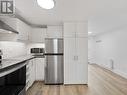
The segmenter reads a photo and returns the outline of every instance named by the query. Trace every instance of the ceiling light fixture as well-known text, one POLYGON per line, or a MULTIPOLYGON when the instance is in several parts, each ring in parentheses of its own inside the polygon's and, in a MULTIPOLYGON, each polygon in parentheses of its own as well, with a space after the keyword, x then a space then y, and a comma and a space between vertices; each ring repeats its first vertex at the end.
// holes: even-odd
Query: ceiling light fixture
POLYGON ((55 4, 54 0, 37 0, 38 5, 43 8, 46 9, 52 9, 55 5, 55 4))
POLYGON ((88 34, 92 34, 92 32, 88 32, 88 34))
POLYGON ((13 32, 10 31, 7 33, 11 34, 13 32))

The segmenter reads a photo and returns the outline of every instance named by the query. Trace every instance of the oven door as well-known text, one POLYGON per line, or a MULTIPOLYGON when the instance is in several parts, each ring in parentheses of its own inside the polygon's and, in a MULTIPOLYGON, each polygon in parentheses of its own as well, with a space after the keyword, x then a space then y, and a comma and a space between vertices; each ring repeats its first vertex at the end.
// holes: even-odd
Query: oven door
POLYGON ((26 87, 18 94, 19 95, 26 95, 26 87))
POLYGON ((0 77, 0 95, 25 95, 25 91, 26 79, 26 66, 23 67, 15 71, 4 76, 0 77))

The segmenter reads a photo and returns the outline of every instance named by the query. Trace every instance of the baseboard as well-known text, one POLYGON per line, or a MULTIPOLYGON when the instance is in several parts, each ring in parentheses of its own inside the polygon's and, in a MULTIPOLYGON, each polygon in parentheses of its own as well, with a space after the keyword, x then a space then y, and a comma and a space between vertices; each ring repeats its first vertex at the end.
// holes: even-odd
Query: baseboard
POLYGON ((37 82, 43 82, 44 83, 43 79, 42 81, 40 80, 35 80, 34 83, 37 82))
POLYGON ((114 73, 122 77, 127 79, 127 74, 118 70, 114 69, 113 70, 104 66, 105 65, 99 64, 95 64, 101 67, 114 73))
POLYGON ((118 70, 112 70, 113 72, 127 79, 127 74, 118 70))

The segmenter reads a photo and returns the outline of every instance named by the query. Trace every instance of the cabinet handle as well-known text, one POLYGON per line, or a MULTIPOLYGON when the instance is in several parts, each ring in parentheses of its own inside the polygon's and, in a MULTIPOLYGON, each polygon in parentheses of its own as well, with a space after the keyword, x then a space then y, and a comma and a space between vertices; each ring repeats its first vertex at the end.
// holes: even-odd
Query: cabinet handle
POLYGON ((76 56, 76 60, 78 60, 78 56, 76 56))
POLYGON ((77 59, 78 61, 78 57, 77 55, 77 59))
POLYGON ((74 56, 74 60, 78 60, 78 56, 74 56))

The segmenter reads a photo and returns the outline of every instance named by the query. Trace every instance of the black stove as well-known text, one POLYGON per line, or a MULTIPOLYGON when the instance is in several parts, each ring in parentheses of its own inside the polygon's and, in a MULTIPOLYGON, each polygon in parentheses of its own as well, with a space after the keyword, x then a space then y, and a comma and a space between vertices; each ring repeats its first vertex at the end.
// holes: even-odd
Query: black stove
POLYGON ((25 95, 25 93, 20 93, 24 90, 25 92, 26 78, 26 66, 22 67, 22 68, 7 75, 2 77, 0 77, 0 95, 25 95))

